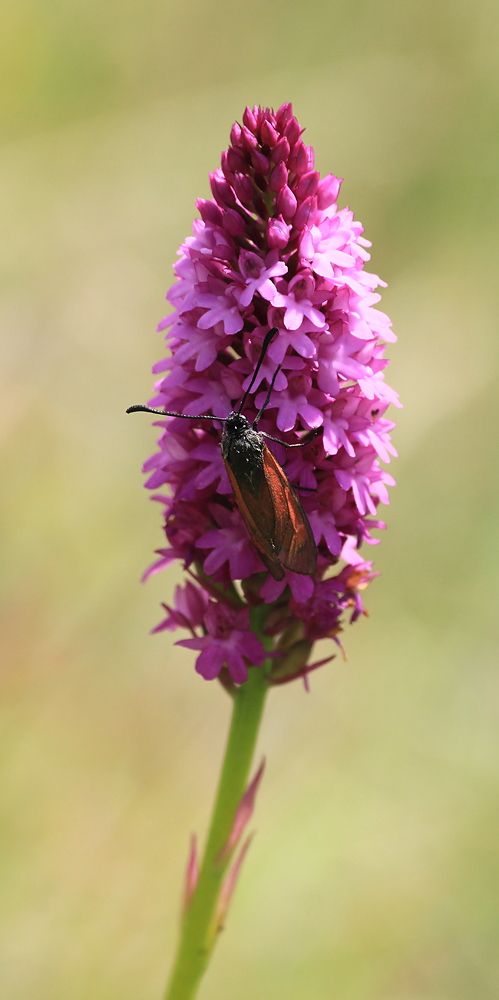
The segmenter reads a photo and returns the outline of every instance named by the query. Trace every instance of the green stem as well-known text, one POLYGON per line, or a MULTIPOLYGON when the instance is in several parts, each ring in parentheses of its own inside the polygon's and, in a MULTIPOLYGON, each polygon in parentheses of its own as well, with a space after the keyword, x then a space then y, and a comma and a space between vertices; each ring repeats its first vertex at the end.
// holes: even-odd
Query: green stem
MULTIPOLYGON (((215 941, 211 930, 222 883, 231 858, 221 864, 219 859, 220 851, 226 843, 232 828, 236 812, 247 785, 268 686, 266 667, 270 666, 267 660, 263 667, 249 669, 248 681, 235 690, 233 713, 224 761, 207 842, 196 889, 183 920, 180 943, 165 1000, 192 1000, 209 961, 215 941)), ((252 628, 264 642, 258 627, 261 623, 261 612, 267 609, 252 609, 252 628)))

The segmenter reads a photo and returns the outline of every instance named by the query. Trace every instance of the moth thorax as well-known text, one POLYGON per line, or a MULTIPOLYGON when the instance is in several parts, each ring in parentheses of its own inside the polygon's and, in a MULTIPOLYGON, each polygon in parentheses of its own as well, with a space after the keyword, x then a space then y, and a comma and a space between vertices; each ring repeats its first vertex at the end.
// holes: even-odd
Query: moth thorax
POLYGON ((244 415, 237 413, 231 413, 225 422, 223 436, 225 438, 230 438, 233 440, 245 436, 250 429, 250 425, 247 419, 244 415))

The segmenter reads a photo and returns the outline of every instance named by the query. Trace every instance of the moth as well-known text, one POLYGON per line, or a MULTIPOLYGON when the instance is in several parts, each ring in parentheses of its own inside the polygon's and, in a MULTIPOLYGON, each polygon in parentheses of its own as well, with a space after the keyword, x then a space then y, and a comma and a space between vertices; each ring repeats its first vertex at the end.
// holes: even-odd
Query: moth
POLYGON ((257 430, 258 423, 269 402, 280 365, 274 374, 264 403, 251 425, 241 411, 255 381, 269 345, 278 330, 273 327, 266 335, 255 371, 238 409, 225 418, 205 414, 194 417, 139 405, 128 407, 127 413, 142 411, 164 416, 215 420, 223 425, 221 451, 227 473, 234 492, 237 504, 247 529, 263 563, 275 580, 283 580, 286 569, 305 575, 314 574, 317 564, 317 550, 309 521, 298 496, 279 463, 267 445, 265 439, 273 440, 287 448, 301 447, 310 441, 289 444, 257 430))

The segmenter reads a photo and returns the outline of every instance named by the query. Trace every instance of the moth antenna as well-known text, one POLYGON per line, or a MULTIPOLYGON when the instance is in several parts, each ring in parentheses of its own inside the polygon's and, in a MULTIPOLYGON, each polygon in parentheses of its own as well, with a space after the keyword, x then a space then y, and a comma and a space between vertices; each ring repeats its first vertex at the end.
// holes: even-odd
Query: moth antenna
POLYGON ((228 418, 220 418, 210 414, 202 415, 189 415, 166 411, 159 409, 150 407, 140 404, 129 406, 125 412, 128 413, 136 412, 140 411, 162 416, 167 416, 186 419, 200 419, 215 420, 223 423, 228 418))
POLYGON ((277 376, 282 367, 283 366, 279 365, 273 375, 267 394, 266 398, 252 425, 255 431, 260 418, 268 404, 270 399, 277 376))
POLYGON ((244 395, 237 413, 240 414, 247 398, 255 381, 264 358, 271 341, 278 331, 278 328, 271 328, 265 337, 259 359, 249 386, 244 395))

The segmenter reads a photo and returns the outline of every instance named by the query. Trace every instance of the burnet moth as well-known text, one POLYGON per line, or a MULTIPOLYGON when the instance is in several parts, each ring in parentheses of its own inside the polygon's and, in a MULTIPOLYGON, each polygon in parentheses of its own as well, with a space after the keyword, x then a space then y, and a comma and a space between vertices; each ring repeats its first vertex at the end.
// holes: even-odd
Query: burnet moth
POLYGON ((230 482, 240 511, 248 531, 263 563, 276 580, 283 580, 286 568, 298 574, 310 575, 316 571, 317 551, 311 527, 300 500, 282 468, 266 444, 264 438, 270 439, 288 448, 301 447, 310 441, 289 444, 257 430, 258 423, 269 402, 280 366, 276 369, 265 400, 252 425, 241 412, 257 376, 269 345, 278 330, 273 327, 266 335, 255 371, 238 409, 224 419, 210 414, 191 416, 148 407, 140 404, 129 407, 127 413, 142 411, 159 415, 189 419, 206 419, 218 421, 223 425, 221 452, 230 482))

